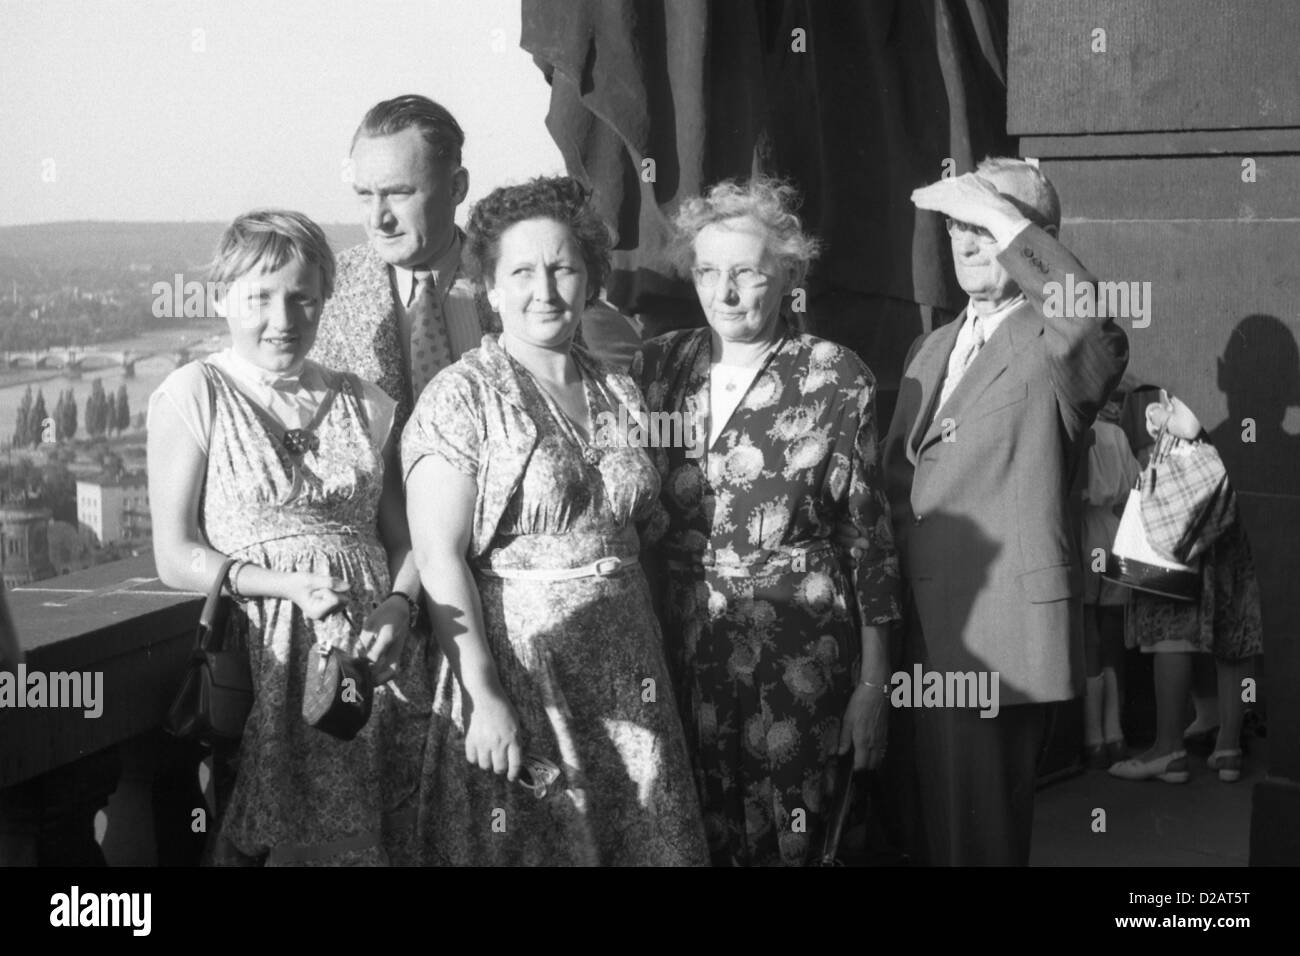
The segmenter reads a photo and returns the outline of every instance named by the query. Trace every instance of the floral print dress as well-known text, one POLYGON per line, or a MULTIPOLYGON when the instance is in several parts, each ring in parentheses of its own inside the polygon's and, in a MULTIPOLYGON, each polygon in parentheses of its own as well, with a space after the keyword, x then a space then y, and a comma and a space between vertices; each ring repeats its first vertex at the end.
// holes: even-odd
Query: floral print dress
MULTIPOLYGON (((435 865, 707 865, 708 857, 686 746, 639 555, 637 523, 657 511, 658 475, 644 449, 630 445, 599 447, 589 444, 491 334, 426 387, 403 434, 402 455, 405 475, 426 455, 437 455, 477 483, 470 561, 481 601, 486 640, 503 688, 519 717, 525 754, 539 756, 560 767, 561 777, 542 797, 465 761, 466 696, 445 658, 439 668, 421 797, 420 826, 425 862, 435 865), (508 576, 511 570, 554 571, 617 557, 625 563, 619 574, 562 580, 531 580, 508 576)), ((576 345, 572 353, 584 378, 592 422, 644 404, 630 378, 599 364, 576 345)))
MULTIPOLYGON (((244 625, 256 695, 237 754, 234 785, 215 843, 213 862, 228 865, 374 865, 414 863, 418 773, 431 703, 424 644, 414 633, 405 646, 397 678, 376 690, 371 718, 357 737, 346 743, 308 725, 301 714, 307 669, 316 663, 318 642, 356 653, 357 638, 340 614, 315 622, 288 599, 260 598, 242 603, 244 625)), ((212 365, 204 366, 213 390, 214 411, 200 521, 209 543, 219 551, 277 571, 327 574, 348 581, 353 589, 349 610, 358 625, 391 588, 387 558, 375 531, 383 479, 382 449, 374 447, 353 379, 323 369, 334 391, 316 433, 320 445, 294 462, 280 441, 270 434, 249 399, 212 365)))
MULTIPOLYGON (((835 784, 840 725, 855 683, 861 650, 858 622, 881 626, 899 619, 899 578, 887 504, 877 472, 873 376, 861 361, 844 347, 782 328, 780 340, 711 448, 695 458, 689 448, 662 448, 658 456, 669 526, 660 546, 668 561, 664 628, 675 673, 713 860, 716 865, 803 865, 815 853, 835 784), (840 554, 828 542, 842 519, 849 517, 871 544, 860 563, 840 554)), ((648 343, 631 368, 646 393, 650 414, 680 412, 694 417, 699 435, 709 434, 711 329, 669 333, 648 343)))

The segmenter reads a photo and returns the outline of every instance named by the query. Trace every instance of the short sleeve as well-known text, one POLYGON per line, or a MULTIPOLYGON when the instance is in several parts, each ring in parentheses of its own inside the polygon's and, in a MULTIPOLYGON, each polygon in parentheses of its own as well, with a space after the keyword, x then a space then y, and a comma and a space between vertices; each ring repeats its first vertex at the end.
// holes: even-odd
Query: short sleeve
POLYGON ((393 425, 396 408, 396 403, 378 386, 370 382, 360 380, 361 384, 361 392, 360 401, 367 417, 372 444, 377 449, 383 449, 388 439, 393 425))
POLYGON ((454 366, 438 374, 422 393, 403 431, 401 442, 402 475, 404 484, 415 465, 427 455, 437 455, 467 477, 477 479, 480 451, 484 437, 484 421, 479 390, 464 370, 454 366))
POLYGON ((148 429, 156 406, 160 402, 168 402, 181 419, 204 455, 208 455, 208 442, 212 426, 212 406, 208 382, 200 361, 193 361, 177 369, 166 377, 149 398, 146 425, 148 429))

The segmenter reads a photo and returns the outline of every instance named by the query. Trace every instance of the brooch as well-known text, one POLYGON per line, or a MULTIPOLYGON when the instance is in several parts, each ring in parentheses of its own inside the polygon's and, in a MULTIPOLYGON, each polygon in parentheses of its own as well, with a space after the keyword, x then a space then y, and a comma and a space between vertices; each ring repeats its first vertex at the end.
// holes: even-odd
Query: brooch
POLYGON ((313 433, 304 429, 295 429, 285 432, 283 439, 283 443, 288 451, 295 456, 300 457, 308 451, 316 451, 319 445, 319 438, 313 433))

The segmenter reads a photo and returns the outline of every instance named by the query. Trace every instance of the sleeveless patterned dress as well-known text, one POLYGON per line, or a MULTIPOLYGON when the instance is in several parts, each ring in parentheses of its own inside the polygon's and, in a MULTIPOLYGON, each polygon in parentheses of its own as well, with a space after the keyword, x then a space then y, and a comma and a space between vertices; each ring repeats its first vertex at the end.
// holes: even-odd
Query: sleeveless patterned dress
MULTIPOLYGON (((341 614, 313 622, 292 601, 259 597, 243 604, 256 698, 235 761, 235 783, 219 829, 213 856, 217 864, 316 865, 378 865, 414 863, 415 801, 431 702, 422 636, 414 633, 406 644, 398 677, 377 690, 370 720, 355 740, 344 742, 307 725, 301 714, 306 673, 320 641, 354 652, 357 640, 341 614)), ((269 432, 248 399, 211 365, 204 365, 215 397, 206 481, 200 511, 202 527, 214 549, 276 571, 327 574, 349 581, 353 589, 349 610, 358 625, 391 588, 387 557, 375 530, 383 480, 382 450, 373 446, 353 379, 326 370, 326 381, 336 392, 315 432, 320 444, 297 463, 269 432)))

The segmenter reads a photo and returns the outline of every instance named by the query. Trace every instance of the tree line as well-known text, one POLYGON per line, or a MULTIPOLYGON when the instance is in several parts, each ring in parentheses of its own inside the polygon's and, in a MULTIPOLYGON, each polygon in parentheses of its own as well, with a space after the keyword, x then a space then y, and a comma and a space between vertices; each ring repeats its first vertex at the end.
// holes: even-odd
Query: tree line
MULTIPOLYGON (((78 405, 72 389, 60 392, 53 413, 49 412, 42 389, 34 392, 29 384, 17 410, 12 446, 18 448, 74 439, 78 429, 78 405)), ((115 431, 119 433, 130 427, 131 413, 125 384, 120 385, 115 395, 107 393, 99 379, 94 379, 90 396, 86 400, 82 424, 88 436, 93 438, 102 437, 115 431)))
POLYGON ((0 348, 7 351, 38 350, 59 347, 83 346, 112 341, 142 333, 152 323, 151 298, 142 290, 118 291, 108 284, 90 281, 87 287, 107 289, 96 298, 73 297, 67 290, 33 295, 28 291, 32 281, 26 275, 21 281, 27 294, 16 304, 8 295, 0 299, 0 348), (122 295, 123 301, 102 301, 103 297, 122 295))

